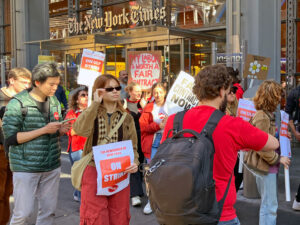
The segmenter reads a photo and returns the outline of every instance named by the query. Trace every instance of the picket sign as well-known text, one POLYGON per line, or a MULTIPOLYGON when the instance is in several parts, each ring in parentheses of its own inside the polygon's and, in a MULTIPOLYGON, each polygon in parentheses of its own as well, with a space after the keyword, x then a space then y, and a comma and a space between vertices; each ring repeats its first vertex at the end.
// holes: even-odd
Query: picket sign
POLYGON ((239 99, 238 107, 237 112, 237 117, 241 117, 244 120, 248 122, 255 113, 256 111, 254 104, 254 102, 250 100, 243 99, 239 99))
POLYGON ((194 85, 194 77, 183 71, 181 71, 172 86, 168 94, 166 99, 166 103, 168 110, 169 115, 188 109, 195 107, 198 103, 199 102, 196 96, 193 94, 192 89, 194 85))
POLYGON ((80 68, 79 73, 77 80, 78 85, 79 84, 88 86, 88 105, 92 104, 91 103, 92 95, 92 87, 95 80, 101 73, 102 71, 105 58, 105 54, 87 49, 83 49, 80 68))
MULTIPOLYGON (((253 101, 248 100, 244 99, 239 99, 238 107, 237 112, 237 117, 240 117, 244 120, 248 122, 255 113, 256 111, 253 101)), ((240 151, 239 154, 239 164, 238 173, 242 173, 243 171, 243 164, 244 156, 245 152, 244 151, 240 151)))
MULTIPOLYGON (((289 115, 285 112, 281 110, 280 112, 281 114, 281 119, 280 136, 280 140, 281 156, 283 156, 291 158, 291 147, 290 140, 288 136, 288 129, 289 115)), ((291 201, 290 187, 289 170, 289 169, 284 168, 285 180, 286 202, 287 201, 291 201)))
POLYGON ((130 175, 124 172, 128 166, 129 167, 133 162, 134 160, 133 148, 131 139, 126 141, 117 142, 104 145, 94 146, 93 151, 94 159, 97 171, 97 195, 102 195, 109 196, 114 194, 126 188, 129 184, 130 175))

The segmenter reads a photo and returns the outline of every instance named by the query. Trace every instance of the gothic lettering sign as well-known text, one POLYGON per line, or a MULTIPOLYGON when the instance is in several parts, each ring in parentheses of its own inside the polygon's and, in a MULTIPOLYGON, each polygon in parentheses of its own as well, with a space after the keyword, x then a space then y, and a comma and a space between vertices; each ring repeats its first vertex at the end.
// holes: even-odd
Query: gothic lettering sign
POLYGON ((113 15, 111 11, 104 12, 104 17, 97 18, 97 17, 94 18, 90 15, 86 15, 83 21, 77 21, 76 17, 68 18, 68 24, 69 36, 73 35, 84 34, 91 32, 91 34, 94 30, 98 30, 102 28, 111 28, 120 25, 124 25, 135 24, 139 22, 152 22, 160 20, 164 20, 166 17, 166 11, 165 7, 160 8, 150 9, 139 7, 138 9, 134 9, 127 13, 124 7, 121 14, 113 15))

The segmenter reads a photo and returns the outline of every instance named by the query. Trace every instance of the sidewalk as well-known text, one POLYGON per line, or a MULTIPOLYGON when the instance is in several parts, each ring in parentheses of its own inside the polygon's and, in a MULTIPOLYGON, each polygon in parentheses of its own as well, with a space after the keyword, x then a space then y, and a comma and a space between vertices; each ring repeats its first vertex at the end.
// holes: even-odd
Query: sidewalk
MULTIPOLYGON (((291 197, 292 201, 287 203, 285 200, 284 173, 282 167, 279 174, 279 181, 278 200, 279 204, 278 213, 277 225, 300 225, 300 211, 293 211, 291 207, 297 189, 300 182, 300 147, 297 147, 292 150, 292 164, 290 168, 291 197)), ((63 151, 62 158, 62 172, 59 193, 59 197, 55 220, 55 225, 74 225, 79 224, 79 203, 74 201, 72 196, 73 190, 70 180, 70 164, 68 154, 63 151)), ((260 199, 246 199, 242 194, 242 190, 240 190, 237 197, 237 202, 235 206, 237 213, 242 225, 254 225, 258 224, 259 209, 260 203, 260 199)), ((130 225, 158 225, 158 224, 154 215, 144 215, 142 211, 144 207, 135 208, 131 207, 131 218, 130 225)), ((29 225, 34 225, 35 220, 35 216, 31 216, 29 225)), ((147 201, 145 197, 143 199, 143 206, 145 205, 147 201)), ((13 209, 13 198, 11 198, 11 206, 13 209)), ((38 211, 36 206, 34 214, 35 215, 38 211)), ((65 140, 62 146, 65 146, 65 140)))

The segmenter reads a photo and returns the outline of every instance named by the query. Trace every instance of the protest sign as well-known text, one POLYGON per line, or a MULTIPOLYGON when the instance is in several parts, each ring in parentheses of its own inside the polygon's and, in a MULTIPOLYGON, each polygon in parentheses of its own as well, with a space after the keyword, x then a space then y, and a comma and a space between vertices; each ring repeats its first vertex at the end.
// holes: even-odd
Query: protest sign
POLYGON ((246 78, 254 79, 265 80, 267 77, 270 64, 272 58, 253 55, 248 54, 246 57, 245 65, 243 73, 243 77, 246 78))
MULTIPOLYGON (((244 120, 248 122, 255 113, 256 111, 253 101, 243 99, 239 99, 238 107, 237 112, 237 117, 241 117, 244 120)), ((239 154, 240 159, 239 161, 239 165, 238 172, 241 173, 242 173, 243 167, 243 163, 244 155, 245 155, 243 151, 240 151, 239 154)))
POLYGON ((285 112, 281 110, 280 112, 281 114, 281 119, 280 136, 280 140, 281 156, 291 157, 291 147, 290 140, 288 136, 288 129, 289 115, 285 112))
MULTIPOLYGON (((280 144, 281 156, 290 157, 291 157, 291 146, 289 137, 288 133, 288 129, 289 115, 285 112, 282 110, 280 111, 281 115, 281 119, 280 134, 279 141, 280 139, 280 144)), ((286 201, 291 201, 290 190, 289 168, 284 168, 285 180, 286 201)))
POLYGON ((239 99, 238 107, 237 112, 237 117, 241 117, 244 120, 248 122, 255 113, 256 111, 253 101, 243 99, 239 99))
POLYGON ((134 158, 133 149, 131 140, 126 141, 117 142, 104 145, 94 146, 93 149, 94 159, 97 171, 97 195, 105 195, 107 196, 112 195, 126 188, 129 184, 129 174, 124 172, 126 168, 130 166, 133 162, 134 158))
POLYGON ((166 99, 166 103, 168 110, 169 115, 185 110, 189 109, 197 105, 198 101, 197 97, 193 94, 192 89, 194 85, 194 78, 190 75, 189 74, 184 72, 185 71, 181 71, 176 79, 169 92, 166 99))
POLYGON ((87 49, 84 49, 82 55, 80 69, 77 81, 78 85, 79 84, 90 86, 94 81, 101 73, 103 66, 105 58, 105 54, 87 49))
POLYGON ((129 72, 128 83, 135 82, 139 84, 143 90, 146 90, 151 89, 154 83, 160 82, 161 80, 162 71, 161 66, 161 51, 145 51, 143 52, 132 51, 128 52, 128 58, 129 72))
POLYGON ((77 83, 80 84, 88 86, 88 94, 89 98, 88 101, 88 105, 92 104, 91 103, 92 94, 92 86, 96 78, 100 75, 102 71, 105 58, 105 54, 87 49, 84 49, 83 51, 79 73, 77 80, 77 83))

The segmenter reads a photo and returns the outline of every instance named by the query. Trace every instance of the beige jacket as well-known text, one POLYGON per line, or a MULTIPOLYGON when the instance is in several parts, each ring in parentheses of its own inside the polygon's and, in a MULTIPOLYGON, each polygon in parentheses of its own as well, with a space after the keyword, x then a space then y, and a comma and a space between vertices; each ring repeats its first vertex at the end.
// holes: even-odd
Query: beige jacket
MULTIPOLYGON (((109 128, 107 129, 107 135, 111 129, 111 123, 108 127, 108 118, 106 110, 100 103, 96 102, 92 102, 91 106, 90 106, 83 112, 79 116, 73 125, 73 129, 77 135, 82 136, 87 138, 83 151, 83 156, 89 153, 92 150, 93 142, 96 146, 94 139, 98 140, 97 132, 95 132, 95 119, 98 124, 98 118, 97 116, 99 112, 104 118, 106 122, 105 127, 109 128)), ((132 142, 134 153, 134 162, 139 166, 137 147, 137 136, 134 121, 131 115, 127 113, 126 117, 121 127, 123 130, 122 132, 123 136, 122 140, 132 140, 132 142)), ((111 117, 111 121, 114 121, 119 112, 124 112, 117 108, 117 111, 113 113, 111 117)), ((94 163, 89 164, 94 166, 94 163)))
MULTIPOLYGON (((280 158, 280 156, 274 151, 264 151, 254 152, 248 152, 245 157, 245 162, 247 161, 251 161, 258 166, 256 166, 258 170, 268 172, 269 170, 269 166, 271 166, 277 164, 280 158), (252 157, 249 160, 248 157, 252 157)), ((275 117, 273 113, 266 112, 261 110, 258 110, 250 121, 251 124, 256 127, 265 132, 271 134, 269 135, 275 136, 276 129, 275 124, 275 117)))

